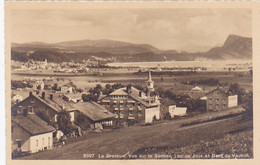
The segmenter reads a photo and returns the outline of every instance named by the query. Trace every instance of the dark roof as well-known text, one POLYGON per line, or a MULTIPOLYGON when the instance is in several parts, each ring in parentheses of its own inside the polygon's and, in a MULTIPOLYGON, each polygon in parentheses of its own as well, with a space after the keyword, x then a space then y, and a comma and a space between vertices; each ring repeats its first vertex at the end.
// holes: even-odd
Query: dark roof
POLYGON ((66 111, 76 110, 75 109, 73 105, 74 103, 71 101, 65 101, 62 97, 64 96, 57 94, 51 93, 46 93, 45 91, 45 98, 43 99, 40 95, 34 94, 33 94, 22 101, 16 104, 12 107, 12 109, 17 107, 23 104, 23 102, 31 98, 29 97, 33 97, 35 98, 57 112, 60 112, 63 108, 64 107, 66 111), (54 95, 52 101, 50 98, 50 94, 54 95))
POLYGON ((188 94, 191 98, 196 99, 198 99, 206 95, 206 93, 205 92, 195 91, 197 92, 190 91, 188 94))
MULTIPOLYGON (((120 88, 109 94, 110 95, 128 95, 133 99, 139 102, 145 106, 146 107, 151 107, 158 106, 158 104, 150 104, 146 102, 143 98, 139 97, 139 92, 142 92, 142 95, 145 95, 145 93, 139 90, 134 87, 131 87, 131 92, 129 93, 126 92, 127 88, 125 87, 121 87, 123 88, 120 88)), ((98 99, 99 100, 101 100, 107 96, 103 96, 98 99)), ((147 97, 146 99, 148 99, 147 97)))
POLYGON ((116 116, 115 115, 107 110, 107 109, 100 105, 94 102, 81 102, 74 105, 74 106, 76 109, 84 114, 93 121, 99 121, 112 118, 116 116))
POLYGON ((206 96, 210 94, 215 91, 221 91, 219 92, 226 94, 224 95, 229 95, 227 92, 222 89, 221 89, 218 87, 209 92, 204 95, 206 96))
POLYGON ((46 122, 41 119, 34 114, 27 114, 27 116, 21 115, 12 116, 11 118, 12 122, 16 123, 18 125, 24 129, 25 130, 32 135, 34 135, 46 133, 50 132, 55 131, 55 128, 54 128, 46 123, 46 122))

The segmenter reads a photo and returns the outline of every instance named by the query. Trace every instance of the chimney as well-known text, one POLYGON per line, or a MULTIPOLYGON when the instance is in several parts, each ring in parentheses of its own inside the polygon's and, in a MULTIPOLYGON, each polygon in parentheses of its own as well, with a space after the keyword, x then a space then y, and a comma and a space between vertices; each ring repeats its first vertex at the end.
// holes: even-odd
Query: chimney
POLYGON ((28 115, 28 110, 26 109, 23 110, 23 115, 26 116, 28 115))
POLYGON ((29 96, 32 96, 32 92, 33 91, 29 92, 29 96))
POLYGON ((127 87, 127 93, 131 93, 131 85, 130 83, 127 87))
POLYGON ((50 94, 50 100, 53 100, 53 94, 50 94))
POLYGON ((139 97, 142 97, 142 92, 143 91, 139 90, 139 97))
POLYGON ((45 92, 42 92, 42 99, 45 99, 45 92))

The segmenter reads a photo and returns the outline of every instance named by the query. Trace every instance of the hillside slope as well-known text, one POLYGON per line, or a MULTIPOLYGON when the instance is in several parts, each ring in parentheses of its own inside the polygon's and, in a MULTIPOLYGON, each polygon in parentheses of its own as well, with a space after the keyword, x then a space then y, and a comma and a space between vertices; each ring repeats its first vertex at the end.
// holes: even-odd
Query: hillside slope
POLYGON ((96 57, 103 59, 104 61, 115 62, 139 62, 162 61, 190 61, 202 58, 208 60, 222 60, 245 59, 252 59, 252 38, 243 37, 235 35, 229 35, 224 43, 222 47, 215 47, 206 52, 196 53, 189 53, 185 51, 178 52, 175 50, 161 50, 151 45, 147 44, 136 44, 125 42, 102 39, 103 40, 88 40, 72 41, 49 44, 51 43, 34 42, 21 44, 16 43, 12 43, 12 49, 11 56, 12 60, 23 61, 27 61, 30 59, 37 60, 41 60, 46 59, 52 62, 75 61, 79 62, 96 57))

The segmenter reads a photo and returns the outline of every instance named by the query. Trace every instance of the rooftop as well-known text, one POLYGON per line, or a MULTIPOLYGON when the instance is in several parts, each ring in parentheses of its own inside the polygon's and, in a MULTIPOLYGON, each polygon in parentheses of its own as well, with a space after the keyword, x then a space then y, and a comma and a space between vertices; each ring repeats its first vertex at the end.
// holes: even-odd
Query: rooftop
POLYGON ((56 129, 49 125, 41 119, 34 114, 28 114, 25 116, 26 115, 22 115, 12 116, 11 120, 15 123, 21 127, 25 130, 32 135, 34 135, 46 133, 50 132, 55 131, 55 130, 56 129))
POLYGON ((99 121, 112 118, 116 116, 115 115, 107 110, 107 109, 100 105, 94 102, 81 102, 74 105, 74 106, 76 109, 84 114, 93 121, 99 121))

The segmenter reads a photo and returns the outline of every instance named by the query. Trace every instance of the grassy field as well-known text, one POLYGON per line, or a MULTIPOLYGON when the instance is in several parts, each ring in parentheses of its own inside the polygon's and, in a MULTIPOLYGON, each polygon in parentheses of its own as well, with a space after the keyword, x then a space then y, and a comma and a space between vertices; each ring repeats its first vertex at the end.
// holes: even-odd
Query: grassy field
MULTIPOLYGON (((193 118, 188 118, 180 120, 165 121, 149 126, 135 126, 121 129, 105 131, 100 133, 90 133, 84 136, 77 138, 68 140, 68 145, 50 150, 31 155, 27 157, 23 157, 22 159, 112 159, 110 158, 119 159, 133 158, 148 159, 160 158, 154 156, 158 153, 172 155, 176 150, 180 154, 202 154, 207 153, 208 150, 212 151, 211 153, 224 154, 245 154, 249 155, 248 158, 252 158, 252 121, 246 120, 242 120, 242 115, 238 115, 238 116, 205 123, 181 127, 182 124, 189 122, 193 118), (245 149, 241 149, 237 153, 234 147, 233 151, 229 149, 225 150, 226 144, 230 144, 231 148, 233 143, 235 147, 245 146, 245 149), (217 143, 222 150, 217 147, 217 143), (207 146, 205 150, 205 145, 207 146)), ((205 116, 201 115, 200 118, 209 117, 206 113, 205 116)))

